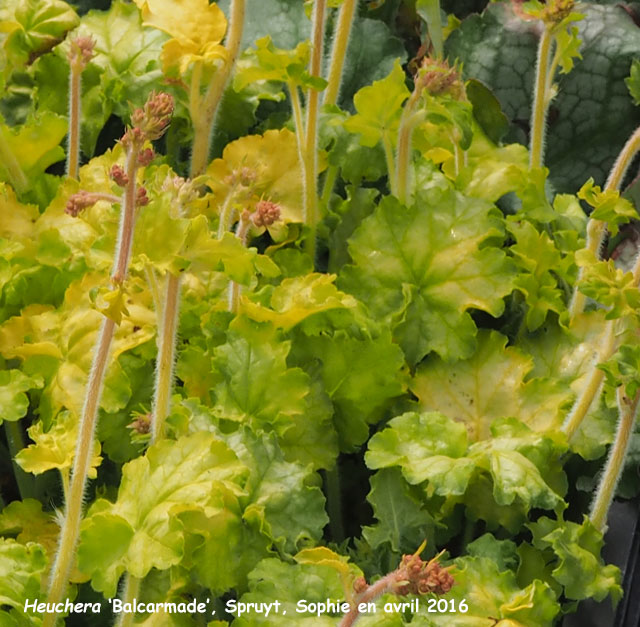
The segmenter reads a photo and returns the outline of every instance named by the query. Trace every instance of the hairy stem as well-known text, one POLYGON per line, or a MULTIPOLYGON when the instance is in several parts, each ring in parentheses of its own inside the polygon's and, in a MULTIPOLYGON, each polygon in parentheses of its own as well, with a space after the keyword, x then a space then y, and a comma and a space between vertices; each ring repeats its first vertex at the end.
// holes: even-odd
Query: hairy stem
MULTIPOLYGON (((304 193, 306 198, 304 204, 306 211, 304 218, 306 224, 309 228, 310 232, 305 243, 305 248, 315 262, 316 236, 316 231, 318 219, 317 177, 318 163, 317 147, 318 137, 318 119, 320 94, 318 90, 310 88, 307 95, 305 139, 305 157, 307 162, 305 174, 306 178, 304 193)), ((312 48, 309 72, 311 76, 321 77, 323 52, 325 18, 327 0, 315 0, 313 13, 312 28, 312 48)))
POLYGON ((415 121, 414 114, 420 95, 418 91, 414 90, 408 100, 402 113, 398 134, 398 139, 396 161, 396 189, 395 194, 402 203, 406 203, 409 195, 409 175, 411 156, 411 144, 415 121))
POLYGON ((572 438, 586 416, 593 403, 599 398, 601 388, 604 378, 604 372, 596 366, 609 359, 615 351, 616 346, 615 327, 615 321, 608 321, 605 327, 601 344, 596 358, 593 364, 584 387, 579 394, 562 427, 562 431, 567 435, 568 439, 572 438))
POLYGON ((397 196, 397 190, 396 169, 394 153, 392 143, 387 133, 383 133, 382 138, 386 164, 388 174, 389 188, 393 195, 397 196))
MULTIPOLYGON (((117 324, 109 318, 105 318, 102 323, 93 356, 93 361, 86 390, 84 404, 80 419, 79 431, 64 519, 59 539, 59 544, 51 572, 47 603, 59 603, 65 594, 69 575, 74 560, 82 514, 83 501, 92 454, 95 428, 97 421, 100 400, 112 342, 117 324)), ((132 243, 136 208, 136 172, 138 167, 137 160, 140 146, 136 145, 128 147, 126 172, 129 182, 125 190, 120 222, 120 226, 111 280, 114 285, 122 284, 127 275, 132 243)), ((49 613, 44 616, 43 627, 52 627, 56 622, 58 616, 54 613, 49 613)))
POLYGON ((75 63, 71 63, 70 67, 69 90, 69 123, 68 144, 66 170, 66 175, 78 180, 80 146, 81 96, 81 85, 82 65, 75 63))
POLYGON ((159 337, 158 354, 155 374, 154 395, 152 410, 151 439, 152 443, 162 439, 165 434, 165 422, 170 410, 170 406, 175 358, 175 348, 177 336, 181 279, 179 275, 174 275, 168 271, 166 279, 166 286, 162 317, 162 324, 159 330, 159 337))
POLYGON ((375 601, 379 597, 386 592, 392 589, 395 580, 396 570, 388 574, 370 586, 361 594, 357 597, 356 602, 352 604, 350 611, 345 614, 338 627, 351 627, 356 621, 360 614, 359 608, 360 604, 364 604, 375 601))
POLYGON ((553 39, 550 29, 545 27, 541 36, 538 47, 536 67, 536 75, 531 123, 530 156, 530 168, 543 167, 546 124, 549 101, 549 91, 548 86, 551 84, 548 77, 549 72, 550 56, 553 39))
POLYGON ((590 518, 595 527, 602 531, 605 530, 608 514, 623 467, 630 442, 634 424, 637 416, 640 397, 640 393, 636 394, 634 400, 627 397, 622 386, 617 389, 617 401, 619 414, 617 432, 612 446, 591 509, 590 518))
POLYGON ((219 104, 237 58, 242 37, 245 15, 245 0, 232 0, 230 10, 229 28, 225 45, 227 53, 227 58, 221 67, 215 72, 211 82, 201 102, 200 111, 194 123, 194 138, 192 149, 190 172, 192 178, 203 174, 207 166, 208 162, 213 128, 219 104))
POLYGON ((355 10, 357 6, 357 0, 345 0, 340 9, 336 31, 332 47, 328 78, 328 84, 323 97, 323 104, 330 105, 336 104, 339 94, 343 71, 350 34, 354 18, 355 10))
MULTIPOLYGON (((640 127, 638 127, 628 140, 619 154, 610 172, 603 191, 617 190, 619 191, 627 171, 640 148, 640 127)), ((599 220, 590 219, 587 228, 587 235, 586 248, 598 257, 602 248, 606 232, 606 224, 599 220)), ((584 275, 585 268, 581 266, 569 309, 571 321, 583 311, 586 301, 586 296, 580 292, 577 287, 584 275)))
MULTIPOLYGON (((122 598, 123 603, 133 603, 134 599, 137 599, 139 595, 142 579, 134 577, 128 573, 125 574, 122 598)), ((135 612, 121 612, 116 623, 117 627, 130 627, 134 624, 135 612)))

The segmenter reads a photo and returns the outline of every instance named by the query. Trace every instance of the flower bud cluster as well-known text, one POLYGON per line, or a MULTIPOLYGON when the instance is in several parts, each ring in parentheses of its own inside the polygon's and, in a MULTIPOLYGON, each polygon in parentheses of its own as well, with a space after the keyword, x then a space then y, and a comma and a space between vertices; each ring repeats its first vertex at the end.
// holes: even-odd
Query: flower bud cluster
POLYGON ((164 92, 151 92, 143 108, 136 109, 131 118, 133 126, 141 131, 145 138, 149 140, 157 140, 163 135, 170 121, 174 108, 174 101, 172 96, 164 92))
POLYGON ((420 595, 431 594, 443 595, 450 591, 454 584, 454 579, 447 569, 442 567, 436 559, 426 562, 416 555, 404 555, 401 563, 394 576, 393 591, 399 595, 416 594, 420 595))
POLYGON ((81 191, 72 195, 68 200, 65 209, 65 213, 73 217, 76 217, 87 208, 95 204, 100 198, 96 194, 85 191, 81 191))
POLYGON ((425 57, 417 74, 415 82, 416 90, 420 90, 424 89, 432 95, 448 95, 457 100, 463 100, 465 97, 465 91, 463 82, 458 67, 450 67, 446 60, 441 60, 425 57))
POLYGON ((257 203, 255 211, 251 215, 251 219, 255 226, 260 227, 268 227, 280 219, 281 211, 279 205, 267 200, 261 200, 257 203))
POLYGON ((123 167, 115 163, 110 170, 110 177, 117 185, 121 187, 125 187, 129 182, 129 178, 126 173, 123 167))
POLYGON ((72 68, 78 71, 84 70, 88 63, 94 55, 94 51, 95 41, 90 37, 77 37, 70 40, 70 49, 67 57, 72 68))

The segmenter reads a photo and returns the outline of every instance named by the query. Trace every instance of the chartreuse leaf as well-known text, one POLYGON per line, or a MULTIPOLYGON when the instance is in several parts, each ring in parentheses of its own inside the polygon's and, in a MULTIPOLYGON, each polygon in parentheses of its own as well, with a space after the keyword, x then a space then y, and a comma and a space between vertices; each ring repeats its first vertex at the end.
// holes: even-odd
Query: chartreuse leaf
POLYGON ((43 381, 42 377, 37 375, 33 377, 29 376, 18 370, 4 370, 0 372, 0 425, 3 420, 15 421, 20 419, 26 414, 29 404, 29 400, 25 392, 35 388, 39 388, 43 386, 43 381))
MULTIPOLYGON (((101 127, 112 112, 122 119, 128 119, 131 112, 131 103, 141 107, 149 91, 161 77, 160 58, 163 44, 167 39, 167 34, 154 29, 143 28, 140 13, 135 5, 118 0, 113 0, 108 11, 92 10, 83 16, 79 31, 82 36, 91 36, 96 42, 94 49, 95 55, 85 73, 90 71, 86 80, 83 73, 83 84, 85 88, 83 99, 83 110, 99 117, 96 121, 87 120, 87 114, 83 114, 83 128, 96 135, 96 126, 101 127), (93 85, 91 76, 92 66, 101 69, 99 83, 93 85)), ((93 147, 84 143, 85 149, 93 147)))
POLYGON ((533 360, 514 347, 507 347, 507 338, 497 332, 483 330, 478 335, 478 349, 469 359, 450 364, 435 355, 419 366, 410 387, 419 400, 419 407, 425 411, 438 411, 466 425, 472 441, 482 440, 490 437, 491 422, 499 418, 516 417, 534 430, 543 431, 559 427, 562 419, 562 412, 571 397, 571 391, 566 389, 566 384, 559 385, 551 378, 542 378, 524 382, 533 367, 533 360))
POLYGON ((320 488, 320 477, 308 466, 286 461, 274 434, 257 436, 245 429, 231 436, 227 441, 249 470, 249 476, 243 487, 247 495, 239 498, 243 511, 243 519, 255 522, 279 550, 291 554, 306 546, 316 544, 322 536, 322 531, 328 520, 324 507, 324 497, 320 488))
MULTIPOLYGON (((241 616, 236 612, 232 612, 236 617, 233 624, 238 627, 252 627, 258 625, 308 626, 319 627, 334 627, 338 617, 342 617, 343 613, 330 612, 317 614, 297 611, 297 604, 302 598, 309 603, 326 603, 327 599, 344 601, 346 592, 343 587, 342 557, 324 549, 322 555, 310 555, 307 551, 301 552, 300 559, 311 563, 288 564, 273 558, 262 560, 249 575, 249 590, 238 600, 243 603, 271 603, 269 616, 264 613, 249 612, 241 616), (276 599, 280 601, 277 611, 273 603, 276 599), (320 558, 319 563, 313 559, 308 558, 320 558), (341 568, 334 568, 337 562, 341 568)), ((361 571, 354 564, 348 564, 350 579, 362 575, 361 571)))
POLYGON ((0 133, 2 137, 0 141, 4 143, 25 178, 21 181, 15 174, 13 168, 8 168, 8 162, 5 158, 0 165, 0 178, 12 184, 18 193, 24 193, 28 191, 26 185, 26 178, 36 181, 48 167, 64 158, 64 151, 60 144, 67 132, 67 122, 64 117, 48 111, 43 111, 36 116, 32 116, 26 123, 14 129, 8 127, 0 121, 0 133))
POLYGON ((293 354, 294 361, 302 366, 306 364, 310 374, 320 379, 326 392, 333 402, 335 412, 334 423, 339 435, 341 450, 346 451, 354 450, 368 438, 369 425, 378 421, 390 400, 404 393, 404 360, 401 349, 393 343, 388 330, 376 337, 355 338, 343 331, 338 331, 332 336, 325 334, 307 336, 300 334, 296 336, 293 354))
POLYGON ((393 197, 385 198, 372 215, 365 219, 352 238, 348 249, 355 265, 343 267, 339 286, 354 295, 367 305, 372 315, 392 328, 394 337, 403 349, 410 364, 414 365, 433 349, 447 361, 467 357, 474 352, 476 327, 467 309, 478 308, 498 317, 504 309, 502 297, 512 290, 513 268, 501 249, 483 245, 488 238, 501 238, 501 222, 494 207, 485 201, 466 197, 452 190, 433 186, 420 194, 414 206, 404 207, 393 197))
POLYGON ((393 69, 386 78, 376 81, 370 86, 363 87, 354 95, 354 103, 356 114, 347 119, 344 123, 345 128, 351 133, 359 135, 360 141, 363 146, 372 147, 381 141, 395 144, 403 103, 411 95, 405 84, 405 73, 397 60, 393 69))
POLYGON ((576 260, 579 266, 584 267, 583 277, 578 284, 578 290, 607 308, 606 319, 612 319, 627 317, 635 321, 640 305, 640 292, 637 287, 632 273, 615 267, 614 260, 600 261, 590 250, 584 249, 576 252, 576 260))
POLYGON ((251 49, 247 51, 239 63, 233 84, 236 91, 240 91, 249 85, 258 81, 273 81, 292 86, 298 86, 304 88, 323 89, 327 84, 325 80, 320 77, 312 77, 306 69, 309 63, 310 55, 310 41, 300 42, 293 50, 283 50, 275 47, 269 35, 255 41, 255 50, 251 49))
POLYGON ((136 0, 136 4, 140 7, 145 25, 153 26, 169 34, 172 38, 163 45, 162 60, 165 71, 177 66, 181 74, 185 73, 191 63, 198 61, 213 62, 226 59, 226 51, 220 43, 224 36, 227 28, 227 22, 223 12, 216 4, 211 4, 206 0, 136 0))
MULTIPOLYGON (((518 510, 525 513, 532 507, 553 508, 563 501, 558 493, 566 491, 566 480, 557 459, 567 446, 562 441, 531 432, 526 426, 514 419, 495 423, 492 429, 493 438, 468 446, 465 426, 435 412, 419 414, 411 412, 392 419, 388 427, 371 438, 365 458, 368 467, 374 469, 400 466, 404 476, 411 485, 426 482, 425 489, 428 496, 434 494, 459 497, 464 495, 464 502, 473 501, 476 495, 471 486, 488 475, 491 479, 493 500, 500 507, 515 505, 518 510)), ((488 521, 502 521, 490 510, 482 515, 488 521)))
MULTIPOLYGON (((16 462, 26 471, 35 474, 40 474, 54 468, 67 476, 73 462, 78 436, 78 421, 69 411, 59 413, 53 425, 48 431, 44 432, 42 422, 37 422, 28 429, 29 436, 34 443, 21 450, 15 457, 16 462)), ((103 460, 100 456, 100 444, 97 440, 93 442, 93 452, 88 473, 88 478, 97 478, 97 468, 103 460)))
POLYGON ((539 233, 530 222, 522 220, 513 220, 508 222, 508 229, 516 239, 516 243, 510 249, 518 266, 523 270, 515 279, 515 286, 524 295, 527 306, 525 321, 528 330, 533 331, 539 328, 545 321, 549 311, 553 311, 559 314, 566 310, 563 292, 558 285, 558 280, 556 274, 563 264, 562 255, 551 238, 545 232, 539 233))
POLYGON ((635 208, 629 200, 621 197, 619 191, 613 189, 602 191, 600 187, 595 185, 593 178, 590 178, 580 189, 577 194, 580 199, 584 200, 593 207, 590 217, 591 219, 600 220, 606 223, 608 231, 614 236, 618 233, 619 225, 628 223, 630 220, 638 218, 638 214, 635 208))
POLYGON ((254 209, 256 203, 263 197, 279 205, 282 219, 288 222, 301 222, 302 184, 297 144, 295 134, 287 129, 266 131, 263 135, 250 135, 229 143, 225 148, 221 159, 215 159, 207 169, 207 184, 213 192, 214 204, 221 208, 225 203, 231 203, 232 207, 239 202, 243 208, 254 209))
POLYGON ((623 592, 620 585, 621 575, 619 569, 613 565, 605 565, 600 556, 603 543, 602 533, 596 529, 586 516, 581 525, 570 521, 552 520, 543 516, 537 522, 527 525, 533 533, 533 546, 545 552, 546 563, 553 561, 554 568, 552 572, 553 577, 564 587, 564 594, 570 599, 580 600, 590 598, 600 601, 610 595, 615 604, 621 597, 623 592))
POLYGON ((246 298, 241 301, 240 311, 253 320, 260 322, 270 322, 276 327, 287 331, 312 315, 334 309, 353 309, 357 304, 354 298, 338 290, 334 284, 336 276, 327 274, 310 273, 302 276, 284 279, 271 293, 268 308, 246 298))
POLYGON ((188 532, 179 516, 185 512, 196 512, 208 517, 218 516, 228 502, 233 503, 240 490, 239 483, 247 471, 227 446, 208 433, 198 433, 172 441, 165 440, 150 446, 145 455, 123 465, 123 476, 115 504, 100 498, 94 502, 82 524, 80 543, 78 549, 78 567, 91 576, 93 587, 108 596, 114 596, 120 575, 126 570, 136 577, 144 577, 152 568, 165 569, 180 562, 184 552, 185 536, 188 532), (104 552, 104 537, 110 537, 111 551, 104 552))
POLYGON ((38 56, 48 51, 65 38, 66 33, 74 28, 79 22, 78 16, 71 6, 61 0, 10 0, 9 4, 13 5, 10 17, 0 22, 0 30, 9 33, 3 44, 4 48, 11 63, 16 69, 28 63, 38 56))
POLYGON ((640 346, 636 345, 623 344, 609 360, 597 366, 606 373, 606 384, 609 388, 609 395, 615 398, 615 390, 620 386, 624 386, 625 394, 630 398, 634 398, 640 388, 640 346))
POLYGON ((214 413, 221 419, 249 425, 254 431, 263 430, 283 433, 302 417, 306 408, 305 398, 310 392, 308 376, 299 368, 288 368, 286 362, 290 347, 290 342, 271 343, 267 341, 250 340, 238 335, 231 335, 227 343, 220 346, 214 350, 213 364, 219 374, 221 381, 214 389, 215 400, 214 413))
POLYGON ((552 627, 561 609, 553 591, 549 585, 537 580, 522 590, 517 584, 515 574, 510 570, 501 568, 494 560, 487 557, 462 557, 454 560, 455 568, 452 572, 456 584, 445 598, 454 602, 456 609, 463 599, 468 607, 468 612, 421 614, 410 623, 418 626, 475 627, 552 627))
POLYGON ((47 565, 47 559, 44 549, 38 544, 31 542, 25 545, 19 543, 12 539, 0 538, 0 606, 7 606, 12 609, 8 612, 0 608, 0 622, 4 625, 32 625, 33 621, 29 620, 23 613, 25 602, 28 598, 31 601, 39 597, 41 592, 41 580, 47 565))

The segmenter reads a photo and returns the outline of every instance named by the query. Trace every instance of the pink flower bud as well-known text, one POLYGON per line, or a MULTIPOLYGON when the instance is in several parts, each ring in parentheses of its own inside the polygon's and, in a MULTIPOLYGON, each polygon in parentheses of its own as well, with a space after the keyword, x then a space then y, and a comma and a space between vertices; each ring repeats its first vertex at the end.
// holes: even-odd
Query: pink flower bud
POLYGON ((121 187, 125 187, 128 183, 129 179, 124 169, 119 164, 114 164, 110 171, 110 177, 117 185, 121 187))

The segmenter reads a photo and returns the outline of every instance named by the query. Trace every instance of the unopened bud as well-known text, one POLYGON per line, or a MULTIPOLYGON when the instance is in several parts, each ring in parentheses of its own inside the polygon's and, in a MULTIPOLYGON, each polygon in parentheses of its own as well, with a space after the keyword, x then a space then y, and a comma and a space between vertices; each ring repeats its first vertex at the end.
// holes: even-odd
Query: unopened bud
POLYGON ((150 148, 146 148, 139 152, 138 159, 138 164, 143 167, 148 165, 152 161, 155 156, 154 151, 150 148))
POLYGON ((137 188, 136 199, 136 207, 140 207, 148 205, 149 201, 146 188, 142 186, 137 188))
POLYGON ((265 200, 261 200, 257 203, 255 212, 251 216, 253 223, 258 227, 267 227, 271 225, 275 222, 280 219, 281 211, 279 205, 270 201, 265 200))
POLYGON ((126 173, 123 167, 115 163, 110 170, 110 177, 117 185, 121 187, 125 187, 129 182, 129 178, 126 173))
POLYGON ((136 109, 133 113, 131 118, 133 126, 141 131, 147 139, 152 140, 159 139, 163 134, 170 121, 174 108, 174 102, 173 98, 170 94, 163 92, 151 92, 143 108, 136 109))
POLYGON ((91 206, 98 200, 94 194, 85 191, 81 191, 72 195, 68 200, 65 209, 65 213, 73 217, 77 217, 82 211, 91 206))
POLYGON ((71 65, 77 70, 82 71, 94 55, 94 51, 95 41, 90 37, 77 37, 70 40, 70 49, 68 55, 68 59, 71 65))
POLYGON ((425 57, 419 70, 415 81, 417 89, 425 89, 433 96, 448 94, 457 100, 463 99, 465 94, 464 86, 458 67, 450 67, 446 60, 441 60, 425 57))

